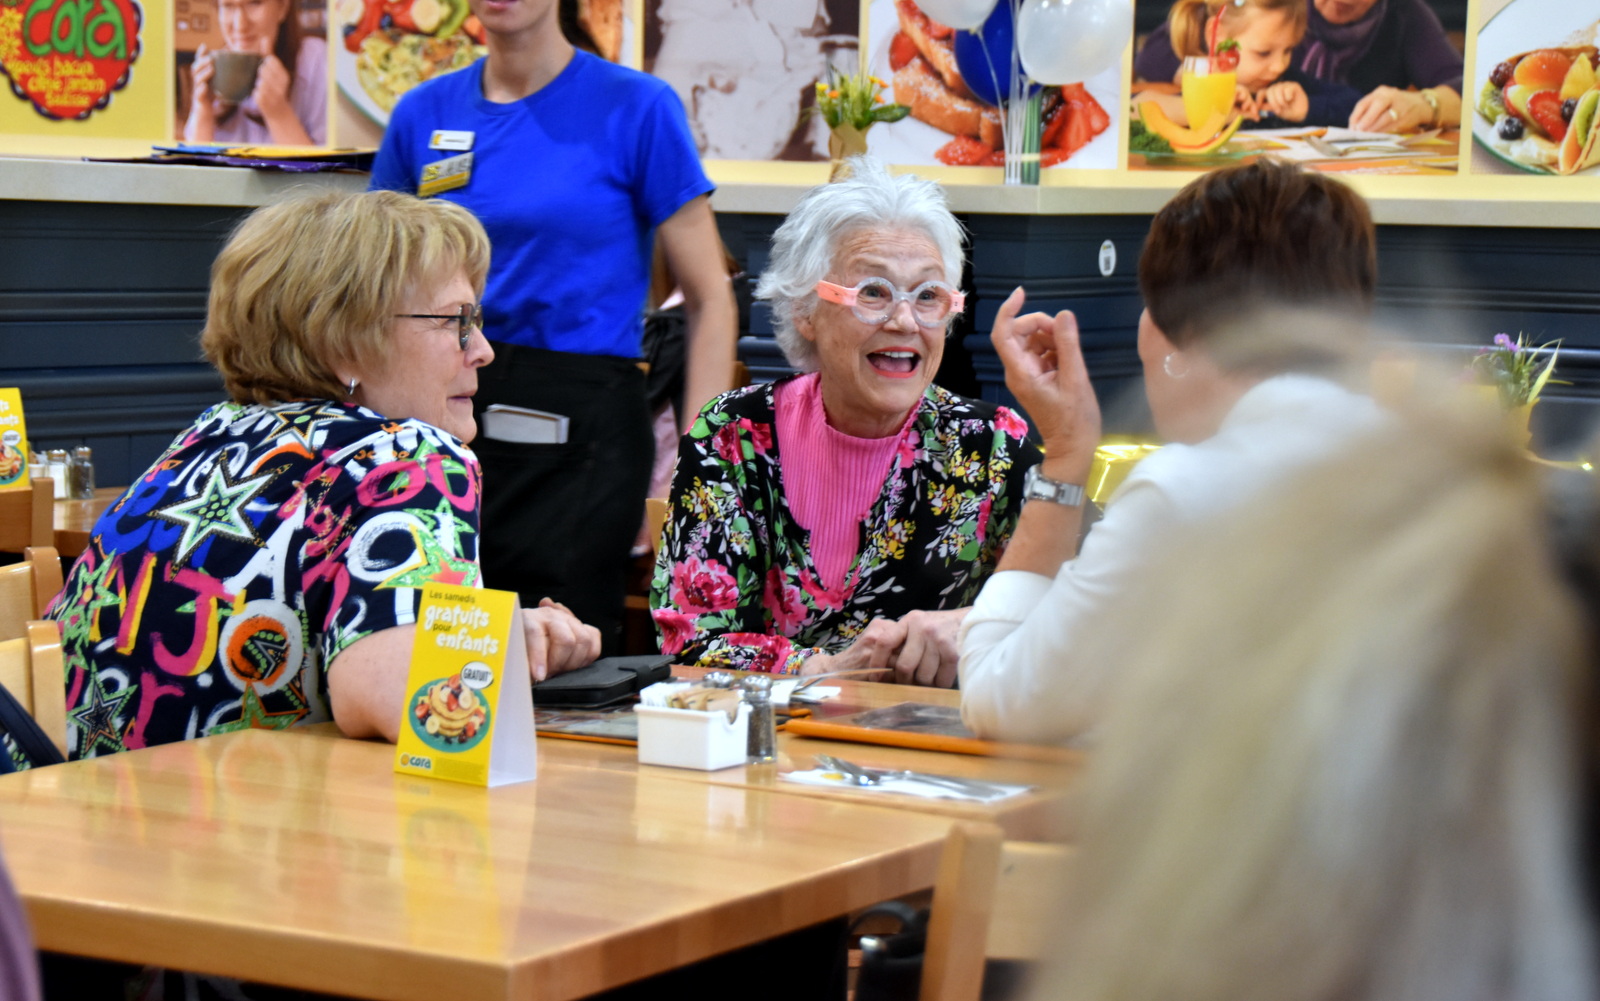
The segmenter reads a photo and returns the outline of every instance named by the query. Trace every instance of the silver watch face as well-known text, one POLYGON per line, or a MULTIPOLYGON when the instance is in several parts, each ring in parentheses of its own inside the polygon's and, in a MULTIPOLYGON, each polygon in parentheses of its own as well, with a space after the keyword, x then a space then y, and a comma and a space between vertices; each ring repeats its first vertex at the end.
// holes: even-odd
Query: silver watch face
POLYGON ((1024 482, 1024 500, 1038 499, 1073 507, 1082 505, 1085 490, 1081 485, 1063 483, 1048 479, 1041 474, 1038 467, 1034 466, 1027 471, 1024 482))

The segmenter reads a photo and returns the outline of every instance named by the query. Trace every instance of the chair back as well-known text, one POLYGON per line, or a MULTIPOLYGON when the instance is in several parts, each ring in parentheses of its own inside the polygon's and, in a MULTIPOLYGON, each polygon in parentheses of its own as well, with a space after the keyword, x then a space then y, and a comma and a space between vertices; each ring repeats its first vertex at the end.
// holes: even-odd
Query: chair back
POLYGON ((21 489, 0 491, 0 552, 18 553, 31 546, 53 546, 54 482, 48 478, 35 478, 28 489, 21 489))
POLYGON ((986 959, 1035 960, 1045 951, 1071 849, 1057 844, 1005 841, 999 828, 993 824, 957 823, 948 835, 934 890, 920 990, 920 1001, 979 1001, 986 959))
POLYGON ((66 752, 65 676, 59 629, 52 621, 31 621, 26 624, 23 637, 0 642, 0 683, 31 716, 64 758, 66 752))
POLYGON ((664 498, 652 498, 646 498, 646 517, 653 550, 658 553, 660 548, 663 533, 668 513, 668 500, 664 498))
POLYGON ((18 638, 25 635, 27 621, 42 618, 47 605, 63 587, 60 561, 53 546, 25 547, 23 562, 0 567, 0 640, 18 638))

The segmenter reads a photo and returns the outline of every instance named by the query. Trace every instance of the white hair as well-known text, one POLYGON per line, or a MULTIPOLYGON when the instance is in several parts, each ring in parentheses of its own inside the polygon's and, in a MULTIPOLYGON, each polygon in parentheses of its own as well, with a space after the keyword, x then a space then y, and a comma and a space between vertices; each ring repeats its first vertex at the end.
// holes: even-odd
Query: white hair
POLYGON ((954 288, 959 285, 964 263, 961 226, 950 211, 942 188, 937 183, 910 175, 892 176, 879 160, 859 155, 848 160, 849 177, 809 190, 773 235, 770 261, 761 276, 754 296, 769 303, 777 343, 791 364, 807 372, 817 368, 816 347, 796 330, 795 320, 810 315, 818 303, 814 286, 832 270, 837 249, 844 240, 865 230, 915 230, 926 234, 936 246, 944 266, 944 280, 954 288))

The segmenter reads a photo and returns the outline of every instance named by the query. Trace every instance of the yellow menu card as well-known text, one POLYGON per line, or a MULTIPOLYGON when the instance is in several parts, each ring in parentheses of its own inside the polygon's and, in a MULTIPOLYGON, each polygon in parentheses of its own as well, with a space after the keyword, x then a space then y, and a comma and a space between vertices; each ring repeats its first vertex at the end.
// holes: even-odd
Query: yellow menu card
POLYGON ((20 390, 15 388, 0 388, 0 490, 27 488, 30 484, 29 453, 21 400, 20 390))
POLYGON ((408 694, 397 747, 397 772, 492 787, 536 778, 536 747, 532 698, 518 597, 511 592, 431 584, 425 587, 419 613, 407 687, 408 694))

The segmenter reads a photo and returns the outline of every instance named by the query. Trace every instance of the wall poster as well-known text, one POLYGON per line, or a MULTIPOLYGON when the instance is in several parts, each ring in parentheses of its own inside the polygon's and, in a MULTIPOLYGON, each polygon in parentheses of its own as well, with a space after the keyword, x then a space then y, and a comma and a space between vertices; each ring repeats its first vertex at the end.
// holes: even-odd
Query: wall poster
POLYGON ((1465 2, 1442 0, 1136 0, 1138 38, 1132 73, 1128 168, 1134 170, 1188 170, 1212 168, 1268 155, 1343 174, 1449 176, 1459 170, 1463 102, 1465 2))

